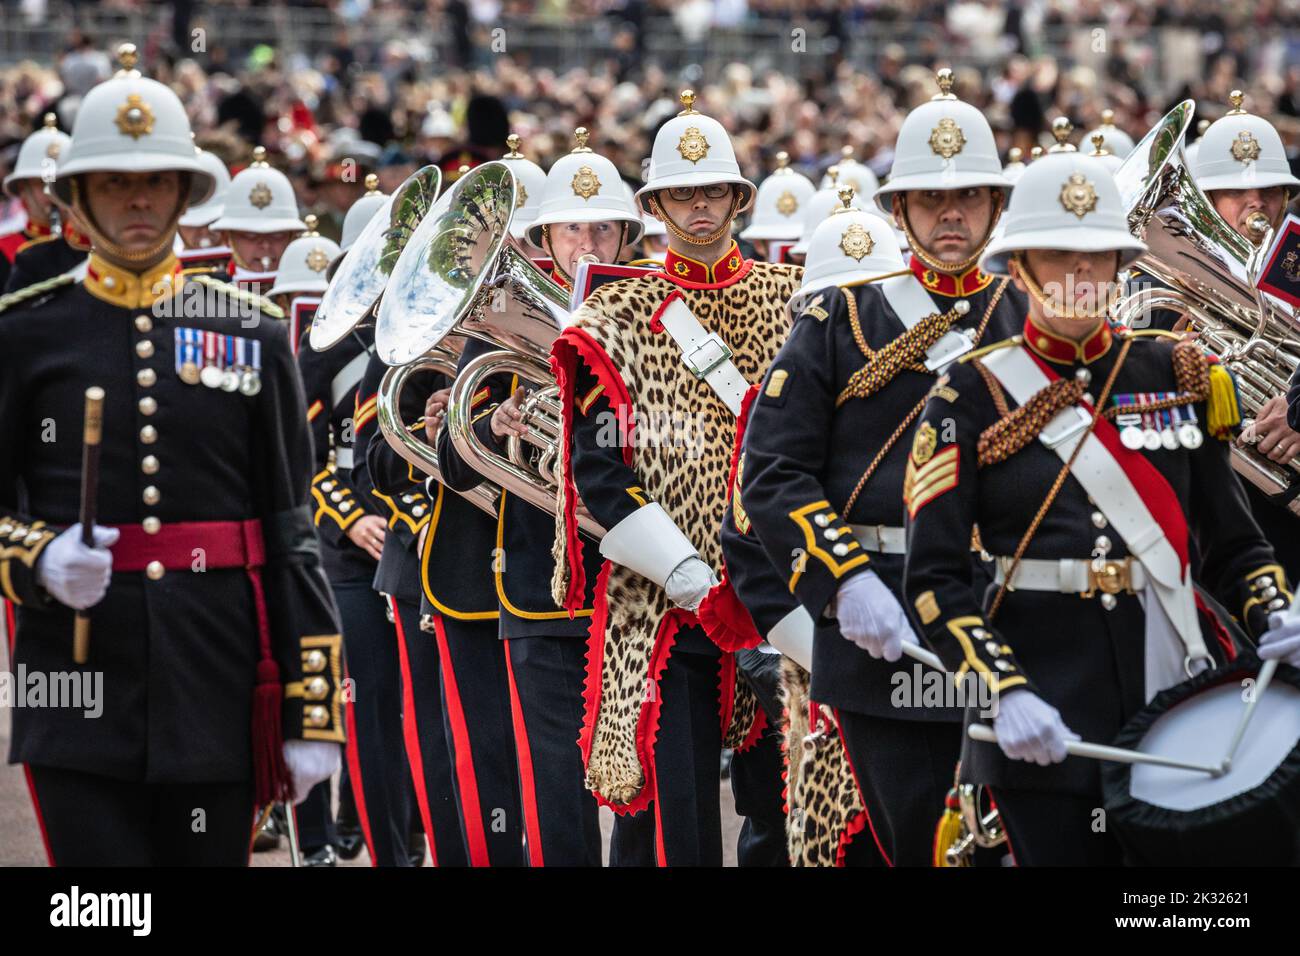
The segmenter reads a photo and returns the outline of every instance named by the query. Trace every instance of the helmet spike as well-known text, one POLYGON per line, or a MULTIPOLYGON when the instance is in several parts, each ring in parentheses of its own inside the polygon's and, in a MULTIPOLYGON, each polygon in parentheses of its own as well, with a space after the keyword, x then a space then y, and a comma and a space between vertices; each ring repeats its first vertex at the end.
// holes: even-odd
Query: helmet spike
POLYGON ((940 92, 931 97, 932 100, 954 100, 958 98, 951 92, 955 81, 955 77, 953 71, 949 68, 945 67, 937 71, 935 78, 937 84, 940 92))
POLYGON ((697 112, 694 108, 694 104, 697 97, 694 91, 690 89, 686 89, 681 92, 679 99, 685 108, 676 115, 681 116, 694 114, 697 112))

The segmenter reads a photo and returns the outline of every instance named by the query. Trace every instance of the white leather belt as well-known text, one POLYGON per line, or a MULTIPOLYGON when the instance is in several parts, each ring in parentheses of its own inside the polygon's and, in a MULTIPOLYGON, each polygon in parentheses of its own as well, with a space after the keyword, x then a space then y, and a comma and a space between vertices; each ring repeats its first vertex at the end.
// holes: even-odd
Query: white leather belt
MULTIPOLYGON (((1123 592, 1134 593, 1147 587, 1146 571, 1140 562, 1131 558, 1102 561, 1094 559, 1023 559, 1017 567, 1015 577, 1008 590, 1044 591, 1067 594, 1074 593, 1090 597, 1097 592, 1115 594, 1123 592)), ((996 563, 996 584, 1003 584, 1013 562, 1012 557, 1000 556, 994 559, 996 563)))
POLYGON ((901 527, 850 525, 854 537, 865 550, 884 554, 902 554, 906 552, 906 531, 901 527))
POLYGON ((350 447, 346 448, 336 448, 334 453, 335 457, 335 464, 337 468, 353 469, 354 465, 354 449, 350 447))
POLYGON ((715 332, 707 331, 680 298, 674 297, 660 313, 660 321, 681 350, 683 362, 694 376, 708 384, 734 415, 739 415, 742 400, 750 385, 731 360, 733 352, 724 340, 715 332))

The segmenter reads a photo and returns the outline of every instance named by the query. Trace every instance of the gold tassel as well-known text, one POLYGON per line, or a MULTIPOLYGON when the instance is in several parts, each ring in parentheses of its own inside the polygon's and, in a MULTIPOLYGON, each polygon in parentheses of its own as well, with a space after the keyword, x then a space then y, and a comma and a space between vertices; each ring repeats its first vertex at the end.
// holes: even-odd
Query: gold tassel
POLYGON ((1228 440, 1241 421, 1241 414, 1238 402, 1236 386, 1230 373, 1218 363, 1212 363, 1209 370, 1210 389, 1207 399, 1207 429, 1212 436, 1221 440, 1228 440))
MULTIPOLYGON (((947 861, 947 850, 964 835, 964 828, 957 791, 955 787, 948 792, 945 802, 945 809, 936 827, 933 850, 933 866, 938 867, 946 867, 950 865, 947 861)), ((958 866, 969 865, 965 858, 958 866)))

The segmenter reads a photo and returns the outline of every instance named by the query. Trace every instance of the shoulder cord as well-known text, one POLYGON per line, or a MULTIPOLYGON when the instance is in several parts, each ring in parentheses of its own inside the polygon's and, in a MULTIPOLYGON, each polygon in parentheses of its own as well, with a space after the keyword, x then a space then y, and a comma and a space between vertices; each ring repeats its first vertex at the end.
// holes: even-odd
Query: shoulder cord
POLYGON ((1049 492, 1018 545, 1010 567, 990 607, 987 617, 991 622, 998 610, 1009 585, 1014 579, 1027 548, 1051 505, 1059 493, 1079 454, 1102 416, 1100 411, 1109 396, 1118 372, 1124 363, 1133 339, 1125 339, 1123 346, 1099 396, 1090 423, 1063 467, 1058 474, 1049 492))

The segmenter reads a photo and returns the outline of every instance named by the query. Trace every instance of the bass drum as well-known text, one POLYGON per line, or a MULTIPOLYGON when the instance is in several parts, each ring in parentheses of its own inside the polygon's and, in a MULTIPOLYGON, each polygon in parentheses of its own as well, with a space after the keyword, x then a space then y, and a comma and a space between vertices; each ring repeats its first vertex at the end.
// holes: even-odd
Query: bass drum
MULTIPOLYGON (((1300 863, 1300 669, 1281 665, 1258 705, 1228 772, 1219 777, 1142 764, 1103 763, 1102 775, 1107 824, 1122 845, 1128 865, 1189 866, 1294 866, 1300 863)), ((1205 673, 1158 694, 1117 736, 1115 746, 1216 766, 1224 759, 1261 665, 1253 653, 1243 652, 1234 663, 1205 673)))

